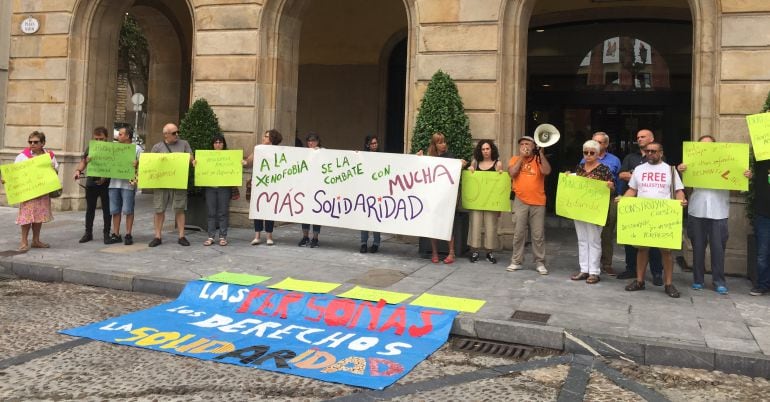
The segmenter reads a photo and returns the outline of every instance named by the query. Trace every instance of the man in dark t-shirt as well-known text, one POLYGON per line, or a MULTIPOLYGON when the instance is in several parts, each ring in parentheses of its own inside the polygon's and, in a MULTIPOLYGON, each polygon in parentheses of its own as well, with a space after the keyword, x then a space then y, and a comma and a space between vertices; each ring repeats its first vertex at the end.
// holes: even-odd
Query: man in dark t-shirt
MULTIPOLYGON (((93 240, 93 226, 97 201, 100 200, 101 204, 103 219, 103 226, 104 244, 111 244, 111 217, 109 209, 108 187, 110 182, 109 178, 105 178, 88 176, 86 180, 86 205, 85 232, 79 241, 81 244, 93 240)), ((74 173, 74 180, 78 180, 84 172, 90 160, 88 147, 87 146, 82 156, 81 160, 78 164, 74 173)), ((92 139, 96 141, 107 141, 108 135, 108 130, 104 127, 98 127, 94 129, 92 139)))

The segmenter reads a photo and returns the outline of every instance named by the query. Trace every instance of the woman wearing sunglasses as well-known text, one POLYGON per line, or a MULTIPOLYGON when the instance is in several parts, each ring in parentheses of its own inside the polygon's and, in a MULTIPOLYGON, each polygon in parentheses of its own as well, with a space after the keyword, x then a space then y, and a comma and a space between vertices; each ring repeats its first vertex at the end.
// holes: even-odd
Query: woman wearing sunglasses
MULTIPOLYGON (((601 239, 602 226, 576 220, 574 222, 577 234, 580 272, 571 276, 571 280, 584 280, 589 284, 594 284, 600 281, 601 239)), ((614 182, 610 168, 597 160, 600 152, 600 144, 592 139, 583 144, 584 163, 577 165, 575 175, 606 182, 612 193, 614 189, 614 182)))
MULTIPOLYGON (((20 203, 19 212, 16 220, 16 224, 21 226, 21 243, 18 251, 27 251, 30 247, 28 241, 28 236, 31 227, 32 230, 32 248, 49 248, 48 243, 43 243, 40 239, 40 233, 42 228, 42 224, 53 220, 50 197, 48 194, 20 203)), ((30 159, 34 157, 44 155, 46 152, 50 154, 53 169, 58 171, 58 164, 53 152, 45 150, 45 136, 44 132, 34 131, 28 136, 28 143, 29 147, 24 149, 15 159, 15 163, 30 159)))

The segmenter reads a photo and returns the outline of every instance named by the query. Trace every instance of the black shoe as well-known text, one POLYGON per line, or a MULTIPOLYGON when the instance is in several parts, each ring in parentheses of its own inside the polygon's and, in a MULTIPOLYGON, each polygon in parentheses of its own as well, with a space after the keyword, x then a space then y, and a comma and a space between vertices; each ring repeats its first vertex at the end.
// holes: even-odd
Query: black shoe
POLYGON ((624 272, 619 274, 615 277, 618 279, 631 279, 636 277, 636 274, 633 272, 624 272))
POLYGON ((635 280, 625 287, 626 292, 627 291, 635 291, 644 290, 645 288, 645 283, 643 282, 639 282, 635 280))
POLYGON ((473 252, 471 256, 470 257, 470 261, 471 263, 475 263, 479 260, 480 256, 478 252, 473 252))
POLYGON ((486 254, 486 260, 491 263, 494 264, 498 263, 496 259, 491 252, 490 252, 486 254))
POLYGON ((378 251, 379 246, 377 244, 373 244, 369 249, 369 253, 377 253, 378 251))
POLYGON ((669 296, 673 298, 679 298, 680 294, 673 284, 669 285, 666 285, 664 288, 665 293, 669 296))
POLYGON ((178 244, 182 245, 183 246, 190 246, 190 244, 188 240, 183 236, 178 239, 178 244))
POLYGON ((360 253, 367 253, 368 249, 367 250, 367 246, 366 244, 362 244, 360 247, 360 253))
POLYGON ((653 278, 653 285, 656 286, 663 286, 663 280, 662 275, 654 275, 653 278))
POLYGON ((760 296, 770 293, 770 290, 765 288, 755 287, 750 290, 749 294, 753 296, 760 296))
POLYGON ((310 247, 313 248, 319 247, 319 242, 317 238, 313 238, 310 242, 310 247))
POLYGON ((121 236, 117 234, 110 234, 108 238, 105 238, 105 244, 110 244, 121 243, 123 240, 121 236))
POLYGON ((133 239, 131 234, 126 234, 124 238, 124 245, 132 245, 133 243, 133 239))
POLYGON ((93 240, 93 236, 92 233, 88 232, 87 232, 80 238, 79 243, 85 243, 90 241, 93 240))
POLYGON ((159 238, 153 238, 153 239, 149 244, 148 246, 151 247, 155 247, 161 244, 162 244, 162 240, 159 238))
POLYGON ((308 245, 310 243, 310 239, 307 237, 303 237, 298 244, 299 247, 304 247, 308 245))

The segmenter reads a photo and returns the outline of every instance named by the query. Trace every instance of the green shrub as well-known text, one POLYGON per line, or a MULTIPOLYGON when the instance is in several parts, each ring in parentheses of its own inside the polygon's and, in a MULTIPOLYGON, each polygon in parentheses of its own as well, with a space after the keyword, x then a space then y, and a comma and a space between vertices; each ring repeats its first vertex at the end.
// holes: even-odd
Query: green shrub
MULTIPOLYGON (((204 98, 199 98, 193 104, 181 121, 179 126, 180 138, 188 141, 194 152, 197 150, 208 150, 212 149, 211 142, 214 135, 221 132, 217 116, 204 98)), ((196 195, 201 194, 202 190, 194 186, 194 168, 191 167, 189 174, 188 185, 188 193, 196 195)))
POLYGON ((427 150, 432 135, 436 132, 440 132, 445 135, 449 151, 457 157, 468 161, 472 158, 473 147, 468 118, 465 112, 462 100, 455 84, 449 75, 439 69, 433 76, 428 86, 418 112, 412 140, 411 153, 415 153, 420 150, 427 150))

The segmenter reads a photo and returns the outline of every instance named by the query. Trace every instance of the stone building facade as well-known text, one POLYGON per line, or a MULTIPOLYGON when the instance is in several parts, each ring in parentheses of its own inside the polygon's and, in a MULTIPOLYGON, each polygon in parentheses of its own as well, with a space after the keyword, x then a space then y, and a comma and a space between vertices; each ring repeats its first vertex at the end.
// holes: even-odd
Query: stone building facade
MULTIPOLYGON (((164 122, 176 122, 195 98, 205 97, 213 107, 232 147, 251 148, 264 130, 275 127, 285 134, 285 145, 309 131, 318 131, 326 148, 360 149, 365 135, 377 134, 390 152, 407 150, 421 97, 432 74, 440 68, 455 78, 470 120, 474 138, 495 138, 505 159, 511 155, 516 139, 544 120, 558 121, 565 130, 561 153, 606 123, 625 133, 612 138, 627 149, 629 133, 646 124, 659 124, 667 149, 681 149, 681 141, 713 133, 721 141, 748 142, 745 115, 758 112, 770 87, 770 0, 277 0, 13 0, 0 2, 0 162, 7 163, 24 147, 28 132, 41 128, 48 136, 48 146, 57 152, 64 178, 69 176, 94 126, 112 126, 116 108, 117 39, 122 16, 129 12, 139 22, 150 45, 150 80, 147 97, 147 144, 158 142, 164 122), (593 73, 591 83, 603 77, 608 85, 585 93, 575 89, 593 49, 608 50, 607 43, 634 43, 629 64, 616 60, 622 71, 593 73), (653 59, 666 58, 665 70, 670 74, 670 89, 656 94, 645 82, 645 58, 633 59, 648 46, 653 59), (20 23, 30 16, 38 20, 41 28, 33 34, 22 33, 20 23), (552 104, 575 99, 554 109, 552 104)), ((740 196, 735 195, 729 248, 745 253, 745 233, 749 230, 740 196)), ((64 196, 54 201, 59 209, 82 208, 82 190, 70 180, 64 180, 64 196)), ((246 205, 235 205, 233 213, 245 214, 246 205)))

